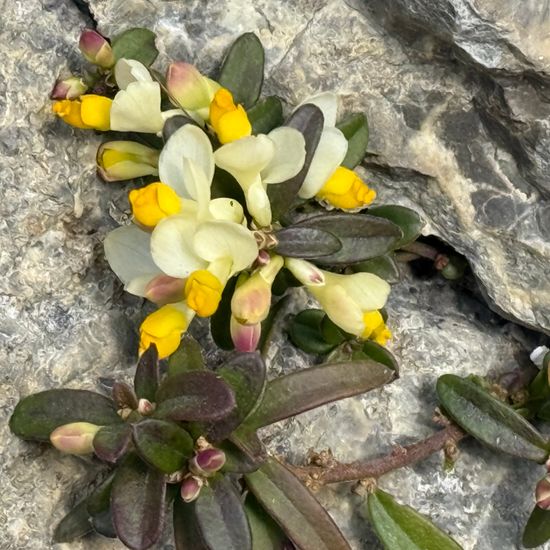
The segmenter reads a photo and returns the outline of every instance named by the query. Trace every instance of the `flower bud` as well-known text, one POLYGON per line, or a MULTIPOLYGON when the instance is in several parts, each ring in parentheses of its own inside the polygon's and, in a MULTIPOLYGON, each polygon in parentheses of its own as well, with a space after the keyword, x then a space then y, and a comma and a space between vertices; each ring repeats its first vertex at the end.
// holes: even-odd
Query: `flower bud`
POLYGON ((251 135, 252 131, 252 127, 249 121, 247 114, 242 105, 235 105, 232 94, 226 88, 221 88, 216 93, 210 106, 210 123, 217 135, 220 143, 225 144, 251 135))
POLYGON ((115 63, 115 57, 108 40, 96 31, 91 29, 84 29, 81 34, 79 42, 79 48, 86 59, 90 62, 103 68, 111 68, 115 63))
POLYGON ((149 175, 158 175, 158 166, 159 152, 154 149, 138 143, 130 141, 110 141, 102 144, 97 151, 96 161, 99 175, 107 182, 120 181, 136 178, 149 175))
POLYGON ((209 477, 214 474, 224 466, 226 460, 225 453, 219 449, 213 448, 208 448, 198 452, 189 462, 189 470, 196 475, 209 477))
POLYGON ((550 510, 550 477, 548 476, 538 482, 536 488, 535 494, 536 498, 536 503, 539 508, 546 510, 550 510))
POLYGON ((184 479, 181 485, 180 493, 181 497, 184 502, 189 503, 195 500, 199 496, 201 489, 205 482, 199 477, 192 476, 184 479))
POLYGON ((231 315, 230 324, 230 331, 232 340, 237 352, 252 352, 256 350, 261 336, 261 323, 258 323, 250 325, 246 325, 239 323, 235 317, 231 315))
POLYGON ((79 97, 87 91, 88 87, 80 77, 73 76, 63 80, 57 80, 53 89, 50 95, 50 99, 54 99, 58 100, 67 99, 71 100, 79 97))
POLYGON ((152 229, 163 219, 171 215, 179 213, 181 209, 181 200, 173 189, 167 185, 160 182, 154 182, 142 188, 130 191, 129 196, 129 201, 131 205, 134 218, 136 222, 145 227, 152 229))
POLYGON ((165 305, 145 318, 140 327, 140 354, 148 349, 151 344, 155 344, 159 354, 159 359, 165 358, 172 354, 179 346, 182 334, 187 329, 188 321, 185 314, 179 309, 170 305, 165 305))
POLYGON ((184 297, 185 279, 176 278, 165 275, 159 275, 150 281, 145 288, 145 297, 154 303, 160 306, 181 301, 184 297))
POLYGON ((291 271, 295 278, 308 287, 316 285, 321 286, 325 284, 325 278, 322 270, 319 269, 311 263, 300 259, 286 258, 285 263, 286 267, 291 271))
POLYGON ((96 434, 102 427, 86 422, 76 422, 60 426, 53 431, 50 436, 50 440, 53 446, 65 453, 78 455, 92 453, 93 451, 93 440, 96 434))
POLYGON ((220 280, 213 274, 207 270, 196 270, 190 274, 186 281, 184 292, 187 306, 194 310, 201 317, 207 317, 213 315, 216 311, 220 303, 223 290, 223 286, 220 280))
POLYGON ((156 405, 147 399, 143 398, 140 398, 138 404, 137 411, 143 416, 147 416, 153 413, 156 407, 156 405))

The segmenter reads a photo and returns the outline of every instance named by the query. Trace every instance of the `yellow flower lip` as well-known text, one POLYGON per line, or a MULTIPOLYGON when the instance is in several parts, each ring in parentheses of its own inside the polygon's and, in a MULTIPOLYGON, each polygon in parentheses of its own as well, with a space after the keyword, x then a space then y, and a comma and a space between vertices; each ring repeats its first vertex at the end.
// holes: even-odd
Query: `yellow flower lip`
POLYGON ((104 131, 110 130, 110 112, 112 100, 106 97, 93 94, 86 94, 81 96, 77 99, 71 100, 66 99, 54 102, 52 106, 52 111, 69 125, 83 129, 94 129, 104 131))
POLYGON ((317 198, 324 200, 336 207, 344 210, 361 208, 367 206, 373 202, 376 197, 376 192, 368 187, 358 176, 354 171, 340 165, 335 171, 317 194, 317 198))
POLYGON ((153 228, 164 218, 179 213, 181 209, 181 200, 172 188, 167 185, 160 182, 154 182, 142 188, 130 191, 129 198, 134 218, 136 222, 147 228, 153 228))
POLYGON ((220 280, 214 275, 207 270, 198 270, 191 273, 186 282, 184 292, 187 305, 197 313, 201 317, 207 317, 213 315, 217 309, 221 300, 223 286, 220 280))
POLYGON ((210 123, 217 135, 220 143, 225 144, 242 138, 251 135, 252 131, 252 127, 248 118, 247 114, 242 105, 235 105, 231 92, 225 88, 221 88, 216 93, 210 105, 210 123))
POLYGON ((381 314, 377 309, 373 311, 367 311, 363 313, 364 330, 361 338, 374 340, 376 342, 381 345, 385 345, 392 336, 391 332, 387 327, 381 314))
POLYGON ((169 305, 165 305, 145 318, 140 327, 140 354, 146 351, 151 344, 155 344, 159 354, 159 358, 165 358, 172 354, 178 347, 183 333, 188 328, 188 321, 184 313, 179 309, 169 305))

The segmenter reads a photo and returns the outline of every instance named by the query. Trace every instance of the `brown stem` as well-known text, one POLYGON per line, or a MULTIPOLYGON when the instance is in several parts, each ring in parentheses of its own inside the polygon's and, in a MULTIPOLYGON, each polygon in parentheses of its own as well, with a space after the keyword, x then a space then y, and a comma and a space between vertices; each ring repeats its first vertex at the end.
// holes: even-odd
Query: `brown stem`
MULTIPOLYGON (((401 250, 414 255, 432 260, 436 269, 440 271, 446 267, 449 263, 449 258, 447 255, 440 252, 435 248, 425 243, 416 241, 403 246, 401 250)), ((405 261, 411 261, 410 259, 405 261)))
POLYGON ((347 464, 334 461, 330 461, 324 466, 313 465, 303 466, 288 465, 291 471, 300 479, 308 485, 320 486, 332 483, 361 480, 368 478, 378 478, 392 471, 409 465, 424 459, 436 452, 447 449, 467 435, 457 425, 449 424, 443 429, 425 439, 410 445, 398 448, 388 455, 365 461, 357 461, 347 464))

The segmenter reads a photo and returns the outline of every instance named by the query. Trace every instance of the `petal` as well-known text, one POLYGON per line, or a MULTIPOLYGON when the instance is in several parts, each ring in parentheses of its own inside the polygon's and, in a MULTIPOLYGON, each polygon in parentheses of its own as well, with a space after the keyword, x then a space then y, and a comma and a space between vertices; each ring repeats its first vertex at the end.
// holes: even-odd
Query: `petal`
POLYGON ((362 333, 364 325, 363 320, 363 313, 361 309, 358 305, 342 286, 336 285, 327 285, 308 287, 308 290, 316 297, 331 320, 345 331, 358 336, 362 333))
POLYGON ((243 208, 238 201, 223 197, 212 200, 209 205, 210 214, 217 220, 228 221, 240 224, 244 221, 244 213, 243 208))
POLYGON ((192 124, 186 124, 175 132, 168 140, 160 155, 159 162, 159 176, 161 181, 170 186, 180 195, 186 198, 197 198, 191 193, 195 185, 190 182, 186 182, 183 165, 183 158, 185 157, 191 160, 203 171, 209 186, 212 180, 215 166, 211 143, 204 131, 192 124))
POLYGON ((197 206, 197 218, 202 219, 208 218, 210 198, 210 184, 201 168, 192 160, 184 156, 183 161, 183 173, 188 192, 195 199, 197 206))
POLYGON ((245 191, 247 208, 249 212, 253 217, 259 227, 266 227, 271 223, 272 215, 269 198, 266 191, 259 178, 245 191))
POLYGON ((114 69, 114 74, 117 85, 121 90, 125 90, 130 83, 140 81, 152 82, 153 80, 147 68, 143 64, 136 60, 123 58, 118 60, 114 69))
POLYGON ((147 82, 138 81, 128 84, 126 89, 118 92, 115 97, 112 104, 110 116, 111 122, 111 129, 117 131, 132 131, 150 133, 156 133, 162 130, 164 122, 162 117, 160 108, 161 98, 160 85, 155 82, 147 82))
POLYGON ((268 135, 275 145, 275 153, 270 163, 262 171, 261 175, 263 183, 277 183, 285 181, 293 177, 300 172, 303 166, 305 158, 305 140, 302 134, 297 130, 293 128, 283 126, 272 131, 268 135))
POLYGON ((207 263, 195 253, 193 245, 194 236, 197 229, 197 221, 181 215, 175 215, 161 220, 154 230, 151 236, 151 254, 157 266, 166 274, 172 277, 181 278, 187 277, 193 271, 205 268, 207 263))
POLYGON ((275 153, 275 146, 272 140, 264 135, 244 137, 243 138, 220 147, 214 154, 215 163, 221 168, 233 175, 244 189, 248 188, 258 175, 271 161, 275 153))
POLYGON ((331 92, 323 92, 306 99, 300 106, 307 104, 312 104, 318 107, 322 111, 324 118, 324 127, 334 127, 336 123, 338 107, 338 99, 337 95, 331 92))
POLYGON ((241 225, 229 222, 221 221, 210 221, 200 225, 194 236, 194 242, 195 250, 200 257, 209 262, 213 262, 229 257, 232 261, 231 275, 250 266, 256 258, 258 253, 258 247, 255 239, 251 232, 241 225))
POLYGON ((388 283, 376 275, 369 273, 358 273, 350 275, 341 275, 329 273, 325 273, 327 285, 336 284, 345 289, 346 292, 358 305, 363 312, 368 311, 382 309, 385 305, 391 288, 388 283))
POLYGON ((145 296, 145 287, 153 278, 162 273, 153 260, 150 249, 151 238, 150 234, 133 225, 116 228, 108 234, 104 242, 105 256, 111 268, 117 276, 125 285, 126 291, 141 296, 145 296))
POLYGON ((175 62, 169 65, 166 78, 166 85, 170 95, 186 110, 197 110, 209 105, 212 98, 210 87, 206 79, 197 69, 194 65, 183 62, 175 62))
POLYGON ((311 198, 320 190, 344 159, 347 152, 348 143, 343 133, 336 128, 325 128, 322 133, 321 137, 302 187, 299 192, 299 197, 306 199, 311 198))

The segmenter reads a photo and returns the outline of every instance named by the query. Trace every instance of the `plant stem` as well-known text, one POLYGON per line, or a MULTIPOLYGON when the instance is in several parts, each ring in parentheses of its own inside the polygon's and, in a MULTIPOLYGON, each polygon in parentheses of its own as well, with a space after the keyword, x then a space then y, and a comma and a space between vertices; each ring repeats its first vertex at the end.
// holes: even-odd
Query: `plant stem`
POLYGON ((405 255, 403 255, 401 261, 410 261, 415 258, 413 256, 421 257, 429 259, 434 262, 434 266, 439 272, 449 264, 449 258, 447 255, 440 252, 434 247, 422 242, 415 241, 402 247, 402 250, 413 255, 409 258, 405 255))
POLYGON ((443 450, 448 451, 455 447, 457 442, 467 435, 462 429, 453 424, 449 424, 445 428, 418 442, 404 447, 399 447, 388 455, 374 459, 349 463, 341 463, 330 459, 325 466, 313 465, 302 466, 288 465, 290 470, 307 485, 317 488, 327 484, 349 481, 355 481, 370 478, 378 478, 392 471, 409 465, 424 459, 436 452, 443 450))

